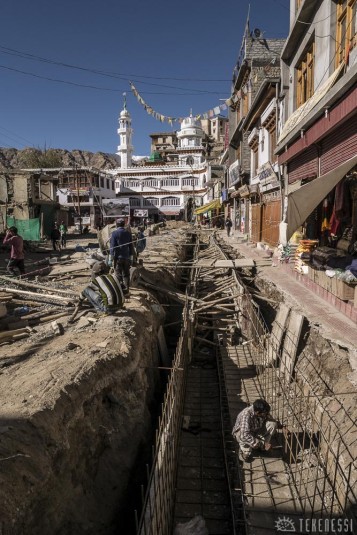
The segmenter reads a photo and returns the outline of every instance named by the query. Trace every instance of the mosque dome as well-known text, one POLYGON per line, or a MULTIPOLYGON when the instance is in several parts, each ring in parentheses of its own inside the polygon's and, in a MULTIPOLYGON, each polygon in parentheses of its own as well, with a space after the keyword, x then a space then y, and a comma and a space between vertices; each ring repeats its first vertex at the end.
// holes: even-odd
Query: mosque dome
POLYGON ((179 139, 188 138, 203 138, 204 133, 201 125, 201 121, 195 117, 191 115, 182 120, 180 131, 177 132, 177 136, 179 139))
POLYGON ((125 117, 130 118, 130 114, 126 108, 126 106, 120 113, 120 117, 124 118, 125 117))
POLYGON ((149 161, 152 162, 160 162, 162 161, 162 157, 160 153, 156 151, 154 152, 152 152, 149 158, 149 161))

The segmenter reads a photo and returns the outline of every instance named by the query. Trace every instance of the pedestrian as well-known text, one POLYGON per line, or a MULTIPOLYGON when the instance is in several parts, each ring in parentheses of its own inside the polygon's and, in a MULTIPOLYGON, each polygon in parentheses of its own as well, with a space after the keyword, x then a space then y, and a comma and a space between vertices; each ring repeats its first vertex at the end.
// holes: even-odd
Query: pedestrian
POLYGON ((136 247, 137 255, 138 255, 144 251, 146 247, 146 238, 144 234, 142 226, 138 228, 137 239, 137 243, 136 247))
POLYGON ((238 441, 240 450, 244 461, 250 462, 252 459, 252 454, 254 450, 269 451, 271 448, 271 440, 273 435, 278 428, 285 427, 270 416, 270 406, 264 399, 256 399, 252 405, 244 409, 238 414, 232 433, 236 440, 238 441))
POLYGON ((83 290, 80 298, 80 302, 86 299, 100 312, 109 313, 113 313, 124 306, 124 297, 120 282, 116 275, 117 274, 103 274, 105 273, 95 276, 87 287, 83 290))
POLYGON ((111 236, 110 243, 110 253, 114 261, 114 267, 116 275, 123 287, 124 296, 129 294, 130 276, 130 259, 133 255, 132 236, 130 232, 125 229, 125 221, 119 218, 116 222, 117 228, 111 236))
POLYGON ((59 250, 60 250, 60 241, 61 235, 60 231, 57 226, 57 223, 54 223, 51 233, 50 237, 52 242, 53 248, 54 251, 59 250))
POLYGON ((228 215, 225 221, 225 225, 227 233, 228 238, 229 237, 231 232, 232 225, 232 221, 228 215))
POLYGON ((66 247, 66 243, 67 227, 64 223, 64 221, 61 221, 61 223, 59 229, 61 237, 61 247, 64 248, 66 247))
POLYGON ((10 259, 7 265, 7 271, 11 276, 16 276, 16 271, 15 273, 14 268, 18 269, 21 275, 25 274, 24 256, 23 239, 22 237, 18 235, 18 230, 14 225, 7 230, 3 243, 3 244, 7 245, 11 245, 10 259))

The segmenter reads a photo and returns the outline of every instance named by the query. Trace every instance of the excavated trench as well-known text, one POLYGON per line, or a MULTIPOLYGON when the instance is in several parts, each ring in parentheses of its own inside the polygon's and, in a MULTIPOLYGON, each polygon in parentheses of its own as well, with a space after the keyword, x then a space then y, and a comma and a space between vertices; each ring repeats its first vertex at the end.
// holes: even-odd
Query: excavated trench
MULTIPOLYGON (((173 254, 168 253, 164 235, 157 240, 157 250, 144 258, 144 268, 136 272, 136 288, 125 310, 114 316, 96 318, 85 327, 65 325, 64 334, 58 338, 46 331, 34 335, 29 343, 9 347, 0 356, 6 354, 7 362, 14 357, 14 364, 0 367, 0 531, 1 535, 53 534, 57 535, 135 533, 134 509, 140 511, 142 486, 146 486, 146 465, 150 465, 153 436, 168 375, 169 363, 174 354, 181 328, 182 304, 175 294, 175 290, 184 291, 189 273, 174 267, 175 262, 189 260, 192 254, 191 237, 186 231, 174 236, 173 254), (163 325, 167 348, 157 346, 163 325), (21 354, 21 363, 15 359, 21 354)), ((300 387, 290 395, 302 407, 307 399, 307 414, 317 414, 316 422, 307 429, 311 437, 320 441, 320 454, 327 456, 326 474, 336 486, 338 499, 346 499, 346 490, 354 487, 351 463, 357 456, 354 422, 357 417, 356 389, 351 377, 350 357, 352 350, 324 337, 317 327, 305 320, 297 355, 294 381, 300 387), (336 458, 340 465, 336 471, 336 458)), ((243 280, 252 290, 269 330, 276 316, 279 303, 286 301, 286 296, 264 278, 249 270, 242 273, 243 280)), ((321 462, 310 454, 307 469, 315 479, 319 479, 321 462)), ((316 485, 310 492, 328 497, 328 488, 316 489, 316 485)), ((290 468, 300 474, 299 469, 292 465, 300 460, 289 457, 290 468)), ((295 419, 293 425, 298 429, 303 422, 303 414, 301 420, 295 419)), ((308 486, 300 484, 305 493, 309 491, 308 486)))
MULTIPOLYGON (((135 533, 134 509, 140 509, 140 485, 145 484, 146 464, 151 460, 151 445, 168 373, 168 363, 172 357, 180 327, 182 305, 168 295, 182 283, 180 269, 165 268, 162 261, 157 264, 148 258, 148 269, 140 268, 137 282, 125 310, 112 316, 96 317, 86 326, 64 324, 64 335, 57 337, 47 331, 33 335, 30 342, 6 348, 6 366, 0 367, 1 410, 0 415, 0 535, 57 534, 88 534, 135 533), (164 324, 170 324, 165 330, 166 343, 158 344, 164 324), (156 289, 146 284, 148 280, 156 289)), ((188 260, 192 250, 188 242, 190 238, 182 231, 176 234, 171 256, 174 262, 188 260)), ((156 243, 166 239, 160 236, 156 243)))

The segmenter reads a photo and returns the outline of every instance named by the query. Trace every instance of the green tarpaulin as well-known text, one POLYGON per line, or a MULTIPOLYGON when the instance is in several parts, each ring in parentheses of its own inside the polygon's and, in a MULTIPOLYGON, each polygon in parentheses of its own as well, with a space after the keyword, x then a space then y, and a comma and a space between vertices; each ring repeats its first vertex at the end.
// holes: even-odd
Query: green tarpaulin
POLYGON ((39 218, 23 220, 16 219, 12 217, 7 217, 7 227, 15 226, 18 230, 18 235, 22 237, 24 240, 33 241, 40 241, 40 222, 39 218))

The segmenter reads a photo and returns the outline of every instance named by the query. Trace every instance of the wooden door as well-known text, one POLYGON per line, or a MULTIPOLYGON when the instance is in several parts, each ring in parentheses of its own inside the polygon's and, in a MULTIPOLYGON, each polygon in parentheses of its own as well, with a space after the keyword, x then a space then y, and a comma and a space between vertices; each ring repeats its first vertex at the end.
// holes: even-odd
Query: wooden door
POLYGON ((257 204, 251 204, 251 222, 252 226, 251 231, 251 240, 256 243, 261 241, 261 206, 258 202, 257 204))
POLYGON ((279 227, 281 220, 281 200, 277 199, 269 202, 263 205, 262 214, 262 241, 273 247, 277 246, 279 242, 279 227))

